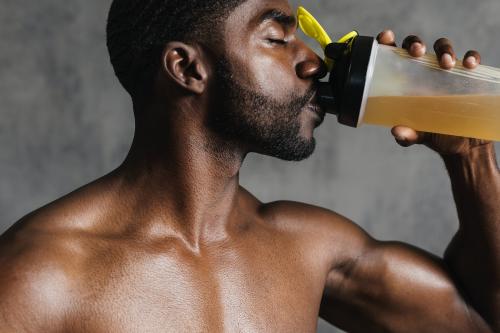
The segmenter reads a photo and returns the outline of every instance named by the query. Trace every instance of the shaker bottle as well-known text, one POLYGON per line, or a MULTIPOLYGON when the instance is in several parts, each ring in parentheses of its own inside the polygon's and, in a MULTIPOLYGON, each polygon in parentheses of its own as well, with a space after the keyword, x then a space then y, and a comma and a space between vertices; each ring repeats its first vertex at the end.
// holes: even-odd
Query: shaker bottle
POLYGON ((411 57, 406 50, 390 46, 380 45, 373 37, 361 36, 354 32, 336 43, 325 43, 330 37, 317 37, 323 34, 327 35, 310 14, 301 7, 298 13, 299 24, 306 34, 318 40, 329 57, 326 61, 331 71, 329 81, 320 83, 319 92, 319 101, 328 113, 337 115, 339 123, 357 128, 362 124, 370 124, 390 127, 401 125, 421 131, 490 140, 500 141, 500 69, 480 65, 474 70, 465 69, 459 60, 453 70, 445 70, 440 68, 435 55, 428 55, 418 58, 411 57))

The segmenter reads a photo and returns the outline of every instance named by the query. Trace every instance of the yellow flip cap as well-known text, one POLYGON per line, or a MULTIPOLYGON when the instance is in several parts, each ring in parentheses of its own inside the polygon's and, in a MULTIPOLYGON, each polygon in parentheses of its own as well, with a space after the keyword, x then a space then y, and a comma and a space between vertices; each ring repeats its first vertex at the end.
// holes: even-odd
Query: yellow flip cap
MULTIPOLYGON (((307 11, 303 6, 299 6, 297 12, 297 18, 299 25, 300 29, 309 37, 315 39, 320 45, 323 50, 325 50, 326 46, 332 43, 332 40, 324 29, 319 22, 315 19, 313 15, 307 11)), ((353 40, 353 38, 358 36, 358 33, 356 31, 352 31, 338 40, 338 43, 347 43, 353 40)), ((331 59, 325 57, 325 62, 330 70, 332 69, 333 63, 331 59)))
POLYGON ((304 7, 300 6, 297 11, 297 18, 299 25, 301 29, 305 34, 311 38, 315 39, 321 46, 323 50, 332 42, 331 38, 329 36, 318 21, 307 11, 304 7))

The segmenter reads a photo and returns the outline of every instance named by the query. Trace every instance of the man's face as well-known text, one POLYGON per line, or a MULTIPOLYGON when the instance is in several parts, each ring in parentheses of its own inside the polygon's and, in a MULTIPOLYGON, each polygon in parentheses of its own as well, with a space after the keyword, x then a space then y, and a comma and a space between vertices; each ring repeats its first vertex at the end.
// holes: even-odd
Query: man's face
POLYGON ((320 59, 301 41, 296 36, 296 22, 288 2, 281 0, 266 1, 262 0, 249 0, 234 10, 227 20, 224 36, 225 44, 224 55, 219 57, 215 70, 214 90, 215 100, 214 111, 209 116, 209 124, 219 134, 230 140, 246 145, 248 150, 288 160, 301 160, 310 156, 315 149, 314 128, 320 125, 324 118, 324 113, 315 102, 315 81, 324 69, 320 59))

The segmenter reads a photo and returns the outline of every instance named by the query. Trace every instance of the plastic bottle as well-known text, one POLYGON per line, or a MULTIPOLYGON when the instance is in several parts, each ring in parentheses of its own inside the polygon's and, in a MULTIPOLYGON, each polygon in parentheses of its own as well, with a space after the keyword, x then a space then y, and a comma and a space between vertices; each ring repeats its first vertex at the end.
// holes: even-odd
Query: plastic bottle
POLYGON ((453 70, 444 70, 440 68, 435 55, 429 55, 419 58, 410 57, 406 50, 378 44, 372 37, 357 36, 350 46, 331 44, 329 52, 337 53, 330 82, 321 89, 321 99, 330 113, 337 114, 340 122, 350 126, 357 127, 363 123, 390 127, 402 125, 421 131, 500 141, 500 70, 482 65, 473 70, 465 69, 459 60, 453 70))
POLYGON ((459 60, 453 70, 441 69, 434 54, 418 58, 411 57, 406 50, 389 46, 379 45, 373 37, 360 36, 353 31, 334 44, 319 23, 302 6, 297 13, 300 27, 307 35, 317 40, 331 58, 325 59, 331 70, 329 82, 320 83, 319 100, 328 112, 337 115, 340 123, 357 128, 363 123, 390 127, 401 125, 421 131, 500 141, 500 69, 481 65, 473 70, 466 69, 459 60))

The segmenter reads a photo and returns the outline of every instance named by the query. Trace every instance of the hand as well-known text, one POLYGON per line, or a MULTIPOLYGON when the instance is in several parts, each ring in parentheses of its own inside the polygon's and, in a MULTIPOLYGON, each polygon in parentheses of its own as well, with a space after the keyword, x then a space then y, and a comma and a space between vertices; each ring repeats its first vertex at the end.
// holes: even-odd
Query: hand
MULTIPOLYGON (((423 144, 442 155, 463 155, 468 153, 472 148, 492 143, 490 141, 446 135, 422 132, 416 131, 410 128, 402 126, 397 126, 392 129, 392 133, 396 140, 401 146, 408 147, 417 144, 423 144)), ((441 38, 435 42, 434 47, 440 66, 444 69, 452 69, 456 63, 456 56, 451 43, 447 38, 441 38)), ((403 42, 402 47, 408 51, 411 56, 420 57, 426 53, 426 45, 418 36, 407 36, 403 42)), ((463 66, 469 69, 474 69, 481 63, 481 55, 476 51, 469 51, 464 55, 463 66)), ((395 35, 391 30, 386 30, 379 34, 377 38, 378 42, 382 44, 396 46, 395 39, 395 35)))

